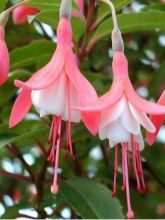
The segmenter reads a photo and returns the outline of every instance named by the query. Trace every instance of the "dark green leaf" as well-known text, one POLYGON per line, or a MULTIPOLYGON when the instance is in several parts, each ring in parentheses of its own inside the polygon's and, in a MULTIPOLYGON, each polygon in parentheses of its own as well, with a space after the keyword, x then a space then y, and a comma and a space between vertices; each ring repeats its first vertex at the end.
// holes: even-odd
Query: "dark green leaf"
POLYGON ((7 5, 8 0, 0 0, 0 12, 1 12, 5 9, 6 3, 7 5))
POLYGON ((103 185, 95 182, 94 181, 81 178, 77 178, 66 182, 61 182, 60 187, 60 193, 64 198, 79 214, 82 218, 89 219, 111 219, 124 218, 124 215, 123 215, 121 206, 119 202, 116 198, 112 198, 111 193, 111 191, 103 185))
MULTIPOLYGON (((144 31, 159 29, 164 29, 165 27, 165 21, 164 23, 165 17, 165 13, 163 13, 159 11, 151 11, 147 12, 131 13, 125 14, 121 14, 117 16, 118 18, 119 27, 123 33, 126 33, 138 31, 144 31)), ((95 36, 99 38, 101 38, 111 34, 113 27, 111 18, 109 18, 104 21, 101 24, 96 31, 94 35, 95 36)))
POLYGON ((10 55, 11 62, 11 66, 12 70, 14 68, 26 67, 30 65, 36 64, 38 59, 44 59, 46 63, 50 59, 52 55, 52 54, 55 49, 55 43, 45 40, 37 40, 39 41, 35 41, 28 45, 21 48, 18 48, 11 52, 10 55))

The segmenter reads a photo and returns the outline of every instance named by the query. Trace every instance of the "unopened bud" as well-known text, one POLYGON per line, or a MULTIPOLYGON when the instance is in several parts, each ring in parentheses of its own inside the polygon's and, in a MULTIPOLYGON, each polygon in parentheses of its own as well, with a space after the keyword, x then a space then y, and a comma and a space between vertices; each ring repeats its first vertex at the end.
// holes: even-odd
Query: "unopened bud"
POLYGON ((61 1, 60 12, 60 18, 64 17, 70 20, 71 16, 72 1, 73 0, 63 0, 61 1))
POLYGON ((124 44, 120 30, 115 28, 114 30, 113 28, 112 35, 112 47, 115 53, 116 52, 118 51, 119 52, 124 52, 124 44))

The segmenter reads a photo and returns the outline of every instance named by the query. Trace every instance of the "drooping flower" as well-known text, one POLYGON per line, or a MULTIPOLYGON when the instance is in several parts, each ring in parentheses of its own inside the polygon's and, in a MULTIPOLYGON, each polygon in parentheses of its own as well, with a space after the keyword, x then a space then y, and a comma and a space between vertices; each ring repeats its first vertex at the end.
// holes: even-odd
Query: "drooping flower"
POLYGON ((54 193, 57 193, 58 189, 57 172, 59 162, 59 158, 61 139, 61 126, 62 120, 66 121, 66 133, 67 141, 66 150, 70 152, 70 156, 73 157, 73 154, 71 138, 71 123, 78 123, 82 119, 89 130, 95 135, 97 131, 97 125, 99 122, 99 115, 97 112, 93 114, 89 113, 82 113, 78 111, 70 109, 70 106, 75 106, 80 107, 87 106, 85 105, 98 97, 94 89, 81 73, 78 68, 75 57, 71 47, 72 41, 72 30, 70 22, 70 10, 68 10, 68 4, 70 8, 71 1, 67 0, 62 0, 60 21, 57 30, 57 48, 50 62, 45 66, 34 74, 30 79, 25 82, 23 82, 16 80, 14 84, 22 89, 13 107, 10 118, 9 125, 12 127, 19 123, 24 117, 33 103, 41 118, 47 115, 53 115, 49 138, 49 142, 52 141, 52 148, 48 159, 54 166, 54 180, 50 190, 54 193))
POLYGON ((9 56, 8 49, 5 42, 5 32, 4 28, 8 19, 9 12, 7 11, 5 12, 3 12, 0 16, 0 85, 4 84, 6 81, 7 80, 10 66, 9 56))
MULTIPOLYGON (((165 121, 165 114, 163 115, 152 115, 151 118, 150 118, 156 129, 157 130, 153 133, 147 132, 147 140, 150 145, 152 145, 155 141, 161 126, 165 121)), ((165 107, 165 89, 164 91, 160 97, 157 103, 161 105, 164 105, 165 107)))
POLYGON ((22 24, 27 22, 28 18, 28 16, 34 15, 39 12, 39 10, 35 8, 31 7, 23 6, 19 6, 15 8, 14 9, 12 15, 12 17, 14 24, 22 24))
POLYGON ((134 218, 134 213, 131 207, 130 195, 129 182, 129 178, 128 174, 130 165, 130 155, 132 155, 132 159, 134 175, 136 179, 137 186, 137 190, 141 192, 145 191, 146 188, 143 175, 141 158, 140 153, 144 147, 144 143, 143 138, 141 132, 141 125, 148 131, 152 133, 155 132, 155 128, 153 124, 146 114, 160 115, 165 113, 165 107, 154 103, 149 102, 138 96, 133 88, 128 75, 128 64, 127 59, 123 51, 124 49, 123 43, 119 29, 115 29, 112 34, 113 38, 113 45, 114 53, 112 65, 114 80, 111 89, 105 94, 97 100, 92 102, 88 107, 80 109, 83 111, 90 111, 92 112, 99 111, 101 115, 100 123, 99 128, 99 136, 101 140, 108 138, 110 147, 115 147, 115 153, 114 180, 113 197, 116 193, 116 180, 118 173, 118 144, 121 144, 122 160, 121 160, 123 179, 123 184, 122 189, 126 191, 127 202, 127 206, 128 210, 127 215, 128 218, 134 218))

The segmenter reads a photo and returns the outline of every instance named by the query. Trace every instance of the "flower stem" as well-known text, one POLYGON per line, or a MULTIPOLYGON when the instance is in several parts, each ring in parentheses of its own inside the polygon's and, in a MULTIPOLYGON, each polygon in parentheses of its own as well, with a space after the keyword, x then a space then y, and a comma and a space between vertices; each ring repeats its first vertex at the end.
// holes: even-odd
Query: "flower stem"
POLYGON ((26 182, 31 183, 32 182, 30 178, 29 177, 25 177, 20 175, 8 172, 4 170, 0 170, 0 174, 6 176, 11 177, 11 178, 26 182))
POLYGON ((19 159, 22 163, 28 172, 31 178, 31 180, 34 184, 35 180, 35 174, 34 176, 33 171, 32 169, 29 165, 25 160, 22 155, 19 149, 14 145, 10 145, 12 144, 6 146, 6 147, 8 151, 19 159))
POLYGON ((113 21, 114 29, 119 29, 118 26, 117 18, 115 8, 112 2, 108 0, 98 0, 106 4, 110 7, 112 13, 112 17, 113 21))

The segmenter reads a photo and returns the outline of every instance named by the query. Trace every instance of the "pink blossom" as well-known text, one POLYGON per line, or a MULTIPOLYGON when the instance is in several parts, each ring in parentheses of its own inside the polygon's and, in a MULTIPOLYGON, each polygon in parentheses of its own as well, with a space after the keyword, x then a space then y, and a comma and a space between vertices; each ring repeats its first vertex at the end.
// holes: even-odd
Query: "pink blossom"
POLYGON ((5 35, 4 26, 0 25, 0 85, 4 84, 6 81, 8 76, 9 70, 9 64, 10 66, 8 50, 4 39, 5 37, 5 35))
POLYGON ((34 15, 39 12, 39 10, 35 8, 24 6, 19 6, 13 10, 12 17, 14 24, 22 24, 27 22, 28 16, 33 15, 34 15))
MULTIPOLYGON (((54 180, 51 189, 52 193, 57 193, 58 189, 57 176, 57 172, 59 161, 59 156, 61 140, 61 126, 62 120, 66 121, 66 133, 67 139, 66 152, 70 151, 71 158, 73 154, 71 138, 71 122, 78 123, 82 120, 90 131, 95 135, 97 131, 99 120, 99 115, 96 111, 95 113, 87 112, 82 113, 76 110, 70 109, 70 106, 82 107, 87 105, 88 103, 97 98, 95 90, 80 72, 77 65, 76 60, 71 47, 72 41, 72 30, 70 22, 66 17, 61 17, 57 30, 57 48, 51 60, 48 64, 38 71, 28 80, 25 83, 18 80, 15 81, 15 85, 21 88, 21 91, 13 107, 9 123, 11 128, 21 121, 29 110, 33 103, 41 118, 47 115, 53 115, 53 118, 49 138, 49 142, 52 142, 52 149, 48 159, 54 166, 54 180)), ((66 12, 61 12, 65 14, 66 12)))
MULTIPOLYGON (((150 118, 154 125, 156 129, 157 130, 153 133, 147 132, 147 140, 150 145, 152 145, 155 141, 156 139, 161 126, 164 123, 165 119, 165 114, 163 115, 154 115, 150 117, 152 118, 150 118)), ((165 89, 164 91, 160 97, 157 103, 161 105, 165 105, 165 89)))
POLYGON ((122 41, 115 43, 114 45, 117 49, 114 54, 112 66, 113 70, 114 80, 111 89, 105 94, 97 100, 92 102, 88 107, 82 109, 82 111, 89 111, 93 112, 96 111, 100 111, 101 117, 99 128, 99 136, 101 140, 108 138, 109 140, 109 144, 111 148, 115 146, 115 150, 116 154, 115 157, 114 180, 113 196, 117 195, 116 194, 116 180, 118 173, 118 149, 118 144, 121 144, 122 152, 122 162, 123 184, 122 189, 126 190, 127 204, 128 210, 127 214, 128 218, 133 218, 134 214, 132 209, 130 200, 129 179, 128 175, 130 164, 130 154, 132 154, 133 168, 134 173, 136 180, 137 186, 137 190, 141 192, 146 191, 146 186, 144 180, 142 169, 142 165, 140 155, 140 151, 142 151, 144 147, 144 143, 143 138, 141 132, 141 125, 149 132, 154 133, 155 129, 154 125, 148 117, 147 114, 157 114, 155 115, 165 114, 165 107, 154 103, 149 102, 143 99, 137 95, 133 88, 129 79, 128 72, 128 63, 126 58, 124 54, 120 49, 122 46, 122 41))

